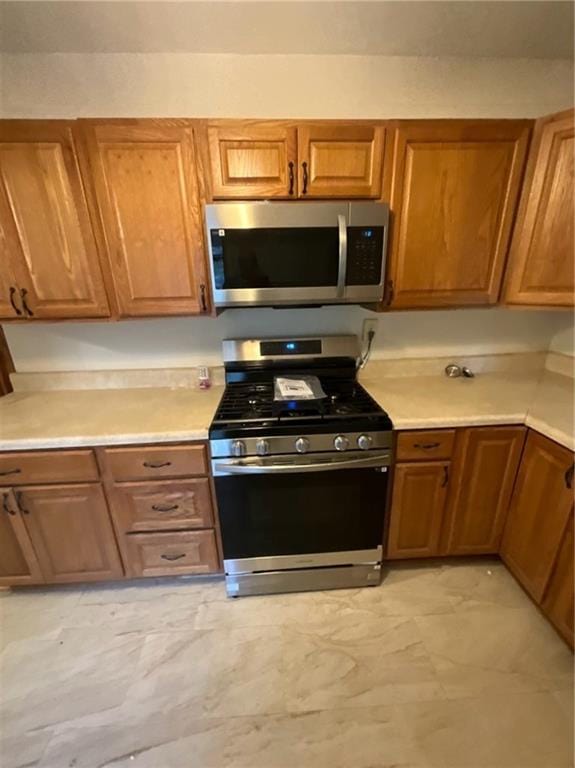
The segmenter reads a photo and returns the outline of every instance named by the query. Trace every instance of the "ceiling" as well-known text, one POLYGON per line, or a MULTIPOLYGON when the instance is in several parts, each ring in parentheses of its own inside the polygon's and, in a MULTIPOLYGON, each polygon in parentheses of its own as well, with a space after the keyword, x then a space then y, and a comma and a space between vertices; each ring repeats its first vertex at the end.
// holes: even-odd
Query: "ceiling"
POLYGON ((0 2, 0 50, 13 53, 50 52, 87 53, 142 52, 260 54, 331 54, 409 56, 456 56, 510 58, 573 58, 573 4, 567 1, 437 0, 372 0, 368 2, 348 2, 340 0, 273 2, 262 0, 157 2, 72 0, 61 2, 16 0, 11 2, 0 2))

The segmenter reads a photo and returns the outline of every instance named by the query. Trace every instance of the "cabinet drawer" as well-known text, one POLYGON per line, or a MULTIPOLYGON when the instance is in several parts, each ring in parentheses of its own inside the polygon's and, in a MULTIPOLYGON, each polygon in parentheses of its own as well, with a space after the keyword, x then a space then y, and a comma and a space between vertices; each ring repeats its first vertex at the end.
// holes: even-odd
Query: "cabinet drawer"
POLYGON ((181 446, 157 446, 105 449, 105 455, 107 464, 115 480, 128 480, 151 479, 166 477, 178 477, 194 475, 206 475, 208 471, 206 449, 204 445, 185 445, 181 446))
POLYGON ((127 534, 126 539, 126 548, 129 560, 128 565, 130 576, 156 576, 215 572, 219 570, 219 563, 214 532, 210 530, 205 531, 164 533, 145 533, 127 534))
POLYGON ((199 528, 207 528, 213 526, 213 517, 211 496, 208 478, 198 478, 191 480, 161 481, 145 483, 131 483, 117 484, 114 488, 113 512, 122 529, 127 532, 134 532, 199 528))
POLYGON ((402 432, 398 433, 396 457, 398 461, 428 460, 435 459, 449 459, 452 455, 455 436, 455 430, 441 429, 443 430, 426 430, 402 432))
POLYGON ((98 481, 99 477, 98 469, 93 452, 89 450, 77 450, 79 451, 13 452, 0 454, 0 485, 11 485, 82 482, 98 481))

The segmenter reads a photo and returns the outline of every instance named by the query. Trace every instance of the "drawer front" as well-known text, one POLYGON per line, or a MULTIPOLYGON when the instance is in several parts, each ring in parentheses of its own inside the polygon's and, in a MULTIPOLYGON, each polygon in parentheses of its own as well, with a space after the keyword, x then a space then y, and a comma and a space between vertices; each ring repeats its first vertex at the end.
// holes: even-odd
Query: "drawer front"
POLYGON ((205 574, 219 571, 219 565, 215 535, 211 529, 206 531, 163 533, 139 533, 126 535, 126 548, 128 555, 128 567, 131 577, 189 574, 205 574))
POLYGON ((410 461, 439 459, 443 460, 451 458, 453 450, 455 435, 455 430, 443 429, 441 430, 427 430, 402 432, 398 433, 396 457, 398 461, 410 461))
POLYGON ((0 454, 0 485, 46 484, 55 483, 91 482, 99 480, 99 473, 94 454, 91 450, 80 450, 76 451, 61 451, 13 452, 0 454))
POLYGON ((191 480, 160 481, 145 483, 135 483, 115 484, 114 491, 113 513, 121 528, 127 532, 136 532, 213 527, 212 500, 208 478, 199 478, 191 480))
POLYGON ((108 467, 115 480, 129 480, 152 479, 167 477, 177 477, 208 474, 208 467, 206 449, 205 445, 186 445, 182 446, 156 446, 125 448, 111 448, 104 451, 108 467))

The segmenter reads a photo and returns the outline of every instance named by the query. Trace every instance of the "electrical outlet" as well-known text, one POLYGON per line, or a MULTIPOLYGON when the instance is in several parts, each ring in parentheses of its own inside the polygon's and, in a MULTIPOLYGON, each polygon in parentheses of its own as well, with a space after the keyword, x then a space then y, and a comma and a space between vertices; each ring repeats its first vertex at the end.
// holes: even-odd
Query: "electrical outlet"
POLYGON ((362 344, 365 349, 368 342, 370 332, 377 333, 378 325, 378 319, 364 319, 362 329, 362 344))

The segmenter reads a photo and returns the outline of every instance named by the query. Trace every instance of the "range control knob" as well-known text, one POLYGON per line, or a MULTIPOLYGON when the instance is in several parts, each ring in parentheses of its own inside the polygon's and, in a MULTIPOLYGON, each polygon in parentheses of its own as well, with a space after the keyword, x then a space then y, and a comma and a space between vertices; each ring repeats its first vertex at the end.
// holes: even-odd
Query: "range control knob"
POLYGON ((309 449, 309 440, 305 437, 298 437, 295 442, 295 448, 297 452, 301 454, 306 453, 309 449))
POLYGON ((234 457, 240 457, 246 454, 246 446, 244 441, 240 440, 236 440, 232 442, 231 448, 231 452, 234 457))
POLYGON ((268 454, 270 449, 269 440, 261 439, 256 442, 256 453, 260 456, 264 456, 268 454))
POLYGON ((372 445, 373 441, 372 437, 368 435, 362 434, 357 438, 357 442, 358 446, 361 450, 368 450, 372 445))
POLYGON ((342 435, 337 435, 334 440, 334 446, 337 451, 346 451, 349 446, 349 440, 346 436, 342 435))

